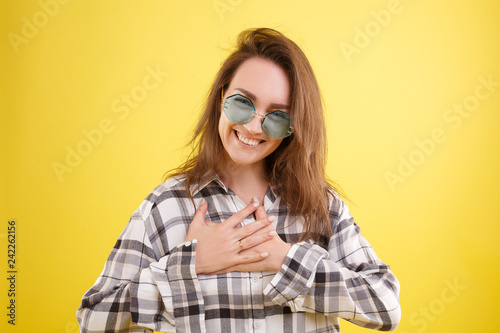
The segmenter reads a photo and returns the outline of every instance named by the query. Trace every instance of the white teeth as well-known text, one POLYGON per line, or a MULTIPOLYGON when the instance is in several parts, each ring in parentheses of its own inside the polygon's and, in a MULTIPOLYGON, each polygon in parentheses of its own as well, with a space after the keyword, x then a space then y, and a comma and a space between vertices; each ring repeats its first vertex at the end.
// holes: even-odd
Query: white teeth
POLYGON ((246 144, 251 146, 255 146, 259 144, 260 142, 260 140, 252 139, 247 138, 238 132, 236 132, 238 139, 242 142, 246 144))

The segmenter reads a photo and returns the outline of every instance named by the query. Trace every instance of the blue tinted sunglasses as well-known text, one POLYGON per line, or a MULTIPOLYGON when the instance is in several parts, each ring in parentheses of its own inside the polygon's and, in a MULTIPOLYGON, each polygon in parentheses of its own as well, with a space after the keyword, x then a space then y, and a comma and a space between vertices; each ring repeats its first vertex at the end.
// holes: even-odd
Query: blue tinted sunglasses
POLYGON ((226 98, 223 105, 223 109, 226 116, 231 122, 241 125, 248 123, 253 119, 255 115, 263 118, 261 125, 264 133, 268 136, 275 139, 281 139, 287 137, 292 134, 291 120, 291 116, 289 113, 279 110, 274 111, 269 113, 264 116, 256 112, 253 102, 249 98, 239 94, 235 94, 226 98))

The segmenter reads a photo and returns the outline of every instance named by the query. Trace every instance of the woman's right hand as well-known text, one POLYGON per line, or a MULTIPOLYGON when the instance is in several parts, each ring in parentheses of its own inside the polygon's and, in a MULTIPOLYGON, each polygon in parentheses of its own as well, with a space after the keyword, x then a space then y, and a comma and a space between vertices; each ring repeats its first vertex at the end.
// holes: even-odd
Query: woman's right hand
POLYGON ((196 274, 208 274, 223 270, 229 267, 241 264, 256 262, 262 260, 267 257, 268 253, 249 253, 250 251, 241 252, 243 246, 243 250, 247 250, 272 239, 274 237, 268 233, 274 230, 271 222, 275 220, 273 216, 265 217, 247 225, 237 228, 246 217, 255 212, 260 205, 258 201, 254 199, 253 203, 238 212, 222 223, 216 223, 205 221, 205 216, 207 211, 208 205, 205 200, 198 208, 191 223, 185 240, 197 239, 195 267, 196 274))

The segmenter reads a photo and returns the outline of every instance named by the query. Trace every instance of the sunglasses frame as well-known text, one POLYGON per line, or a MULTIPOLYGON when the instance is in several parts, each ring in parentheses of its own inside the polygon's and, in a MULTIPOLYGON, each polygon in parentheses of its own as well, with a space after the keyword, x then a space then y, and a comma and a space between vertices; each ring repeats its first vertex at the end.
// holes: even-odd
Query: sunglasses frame
POLYGON ((285 136, 279 138, 275 138, 269 135, 265 132, 264 128, 263 126, 263 130, 266 135, 275 139, 281 139, 285 138, 289 136, 293 133, 293 127, 291 126, 292 118, 291 114, 281 110, 276 110, 264 115, 257 113, 257 112, 252 100, 246 96, 239 94, 239 93, 231 95, 225 98, 223 96, 223 92, 221 89, 221 97, 223 105, 223 107, 225 114, 227 100, 232 97, 239 96, 249 101, 250 102, 253 109, 253 115, 252 117, 248 122, 240 124, 241 125, 248 123, 253 120, 254 116, 258 116, 262 118, 261 127, 268 115, 270 115, 274 113, 282 113, 286 114, 289 118, 289 126, 287 132, 285 136))

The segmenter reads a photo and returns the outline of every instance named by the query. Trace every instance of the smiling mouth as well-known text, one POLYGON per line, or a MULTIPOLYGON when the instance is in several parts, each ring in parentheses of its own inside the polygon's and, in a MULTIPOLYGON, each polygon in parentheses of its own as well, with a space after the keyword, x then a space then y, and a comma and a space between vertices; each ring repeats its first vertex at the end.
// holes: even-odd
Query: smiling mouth
POLYGON ((235 131, 236 137, 243 143, 249 146, 255 147, 256 146, 264 140, 251 139, 246 137, 242 134, 237 131, 235 131))

